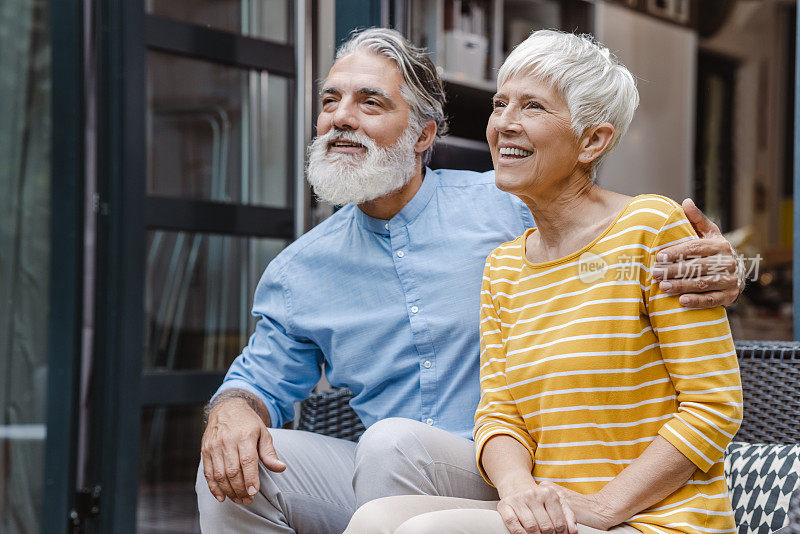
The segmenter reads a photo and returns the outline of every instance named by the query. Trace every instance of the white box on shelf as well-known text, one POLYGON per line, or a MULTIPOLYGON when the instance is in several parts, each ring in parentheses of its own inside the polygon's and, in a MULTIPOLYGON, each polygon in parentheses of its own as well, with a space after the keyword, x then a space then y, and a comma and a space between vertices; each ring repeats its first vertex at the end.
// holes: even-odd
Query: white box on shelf
POLYGON ((488 39, 483 35, 465 32, 460 30, 445 31, 444 38, 444 46, 442 62, 445 72, 462 76, 467 80, 484 81, 485 77, 488 54, 488 39))

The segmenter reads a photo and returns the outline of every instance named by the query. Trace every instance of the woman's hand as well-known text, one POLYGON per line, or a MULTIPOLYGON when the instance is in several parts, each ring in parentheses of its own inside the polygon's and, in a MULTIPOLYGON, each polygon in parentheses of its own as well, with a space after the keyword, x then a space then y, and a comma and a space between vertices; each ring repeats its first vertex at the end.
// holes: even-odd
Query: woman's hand
POLYGON ((555 488, 537 485, 529 473, 522 473, 518 476, 509 477, 497 486, 501 499, 497 507, 506 527, 511 534, 577 534, 577 524, 575 515, 569 506, 564 502, 555 488))
POLYGON ((540 488, 547 488, 557 493, 564 504, 573 512, 578 523, 600 530, 608 530, 613 527, 618 523, 614 517, 611 509, 595 494, 584 495, 560 486, 551 482, 544 482, 539 485, 540 488))

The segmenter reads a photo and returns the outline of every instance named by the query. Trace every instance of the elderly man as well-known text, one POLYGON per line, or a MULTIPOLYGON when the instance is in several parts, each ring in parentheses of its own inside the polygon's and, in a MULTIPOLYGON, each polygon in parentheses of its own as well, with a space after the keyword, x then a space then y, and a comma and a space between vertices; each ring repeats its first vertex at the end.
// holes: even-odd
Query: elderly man
MULTIPOLYGON (((535 224, 525 204, 494 187, 494 174, 426 169, 432 146, 445 127, 443 87, 429 58, 393 30, 373 29, 356 34, 340 50, 322 89, 322 110, 317 122, 318 134, 309 148, 308 180, 321 200, 346 206, 292 244, 269 264, 256 291, 253 312, 260 318, 254 335, 230 369, 209 410, 196 487, 204 532, 342 532, 357 506, 375 498, 400 494, 426 494, 494 500, 498 493, 483 481, 474 462, 473 417, 479 398, 478 363, 478 312, 482 271, 486 255, 499 244, 513 239, 535 224), (321 367, 332 385, 349 387, 355 395, 351 404, 368 429, 358 444, 280 427, 293 418, 293 403, 306 397, 319 379, 321 367)), ((738 294, 738 280, 732 275, 683 280, 670 276, 682 266, 677 262, 667 269, 663 289, 680 293, 708 291, 681 296, 684 306, 728 305, 738 294)), ((703 239, 668 249, 667 257, 723 255, 733 273, 735 263, 728 243, 691 203, 685 205, 703 239)), ((707 267, 721 265, 718 259, 695 260, 707 267)))

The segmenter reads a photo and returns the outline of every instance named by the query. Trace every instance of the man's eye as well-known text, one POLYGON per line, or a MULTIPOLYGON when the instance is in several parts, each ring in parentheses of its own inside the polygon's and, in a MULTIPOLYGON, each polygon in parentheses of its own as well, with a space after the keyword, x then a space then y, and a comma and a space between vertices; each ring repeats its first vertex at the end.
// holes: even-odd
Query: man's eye
POLYGON ((330 97, 326 97, 328 98, 323 98, 322 103, 322 105, 326 105, 330 103, 334 102, 334 99, 330 97))
POLYGON ((366 99, 365 104, 372 106, 378 106, 379 104, 380 103, 374 100, 367 100, 366 99))

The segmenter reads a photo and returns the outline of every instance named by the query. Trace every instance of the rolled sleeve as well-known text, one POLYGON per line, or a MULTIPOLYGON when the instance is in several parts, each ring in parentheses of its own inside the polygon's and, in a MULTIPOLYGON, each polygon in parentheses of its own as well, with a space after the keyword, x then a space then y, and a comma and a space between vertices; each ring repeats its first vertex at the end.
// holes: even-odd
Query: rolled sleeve
POLYGON ((320 348, 310 340, 292 335, 291 293, 281 270, 273 261, 266 270, 259 283, 254 298, 253 315, 259 318, 256 328, 247 345, 231 365, 222 384, 214 396, 228 389, 243 389, 256 395, 264 404, 269 414, 272 427, 280 427, 294 417, 294 403, 306 399, 319 380, 323 358, 320 348))
MULTIPOLYGON (((677 414, 660 429, 659 434, 673 445, 699 468, 705 472, 722 459, 726 447, 739 428, 742 418, 742 392, 737 357, 724 308, 700 309, 683 308, 678 301, 678 297, 661 292, 658 282, 654 282, 649 276, 645 282, 651 323, 657 335, 664 364, 676 391, 678 404, 677 414)), ((661 250, 674 243, 697 237, 680 207, 675 207, 656 237, 649 260, 651 269, 655 264, 655 255, 661 250)))

